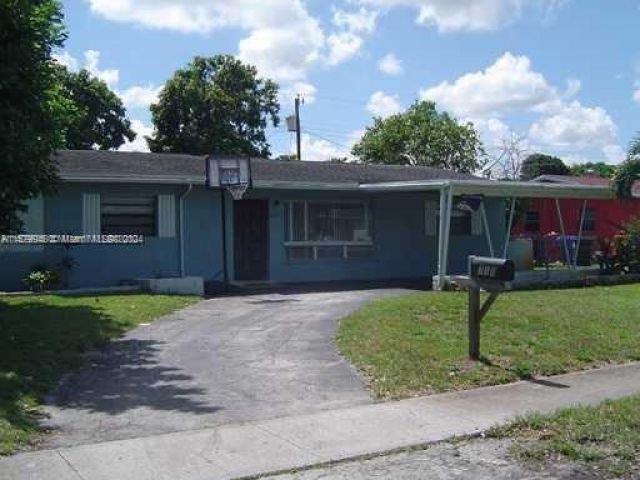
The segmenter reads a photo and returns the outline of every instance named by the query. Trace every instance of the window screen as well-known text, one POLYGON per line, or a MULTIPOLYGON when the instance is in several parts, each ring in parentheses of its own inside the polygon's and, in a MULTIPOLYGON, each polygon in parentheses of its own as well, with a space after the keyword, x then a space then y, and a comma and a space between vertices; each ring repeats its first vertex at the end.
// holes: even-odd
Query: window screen
POLYGON ((369 229, 367 204, 360 202, 336 202, 288 201, 284 203, 285 213, 285 240, 288 260, 306 259, 311 260, 361 258, 365 258, 372 255, 373 251, 369 229))
POLYGON ((142 196, 130 197, 101 195, 101 226, 102 234, 110 235, 129 234, 152 236, 156 235, 156 198, 152 196, 142 196))
POLYGON ((525 215, 525 221, 524 223, 525 231, 534 233, 539 232, 540 228, 540 223, 539 212, 531 210, 528 210, 525 215))
MULTIPOLYGON (((596 229, 595 208, 586 208, 585 211, 584 221, 583 226, 583 230, 589 232, 595 231, 596 229)), ((578 218, 578 223, 580 220, 578 218)))

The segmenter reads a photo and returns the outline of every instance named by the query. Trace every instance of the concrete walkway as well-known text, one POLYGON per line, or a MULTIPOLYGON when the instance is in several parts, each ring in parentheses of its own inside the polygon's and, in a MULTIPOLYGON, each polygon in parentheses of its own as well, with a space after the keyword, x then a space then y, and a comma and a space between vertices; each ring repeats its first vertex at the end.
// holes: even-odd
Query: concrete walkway
POLYGON ((473 434, 530 411, 550 412, 558 408, 579 404, 593 404, 608 398, 616 398, 640 392, 640 363, 563 375, 539 380, 392 402, 375 404, 192 431, 21 454, 0 460, 0 479, 18 479, 95 480, 110 479, 161 480, 168 479, 195 480, 231 479, 297 468, 443 440, 456 435, 473 434))

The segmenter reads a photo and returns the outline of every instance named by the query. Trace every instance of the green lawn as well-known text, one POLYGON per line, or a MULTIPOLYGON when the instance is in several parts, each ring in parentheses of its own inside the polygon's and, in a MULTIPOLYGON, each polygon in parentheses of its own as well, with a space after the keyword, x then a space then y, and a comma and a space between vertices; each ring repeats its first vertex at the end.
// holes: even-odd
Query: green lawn
POLYGON ((342 320, 337 335, 337 344, 342 354, 359 368, 370 385, 375 397, 388 399, 511 382, 532 375, 547 375, 640 359, 640 284, 622 286, 504 293, 496 302, 483 321, 481 331, 481 351, 484 357, 482 362, 467 361, 468 336, 466 319, 467 297, 466 292, 427 292, 377 300, 342 320))
POLYGON ((498 438, 513 437, 515 441, 512 451, 518 458, 536 463, 549 462, 560 456, 570 460, 579 462, 599 473, 598 478, 617 478, 639 473, 640 455, 640 395, 617 400, 607 401, 595 407, 579 407, 562 410, 552 415, 533 414, 522 418, 507 426, 493 428, 487 435, 498 438))
POLYGON ((41 400, 63 373, 82 364, 82 354, 88 350, 104 343, 140 323, 146 322, 195 302, 197 297, 137 295, 113 295, 68 297, 44 295, 40 296, 18 296, 0 297, 0 454, 8 454, 21 445, 36 441, 40 433, 36 422, 41 400))

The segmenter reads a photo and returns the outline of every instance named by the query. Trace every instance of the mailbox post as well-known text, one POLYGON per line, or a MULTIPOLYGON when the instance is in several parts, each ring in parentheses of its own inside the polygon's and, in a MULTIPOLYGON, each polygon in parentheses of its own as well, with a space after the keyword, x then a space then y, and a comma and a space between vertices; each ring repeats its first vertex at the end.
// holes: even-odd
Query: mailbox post
POLYGON ((500 293, 506 289, 508 283, 514 279, 514 264, 512 260, 487 257, 470 256, 468 262, 468 269, 469 275, 454 277, 456 283, 468 289, 468 324, 469 346, 469 359, 474 360, 480 360, 480 323, 500 293), (480 296, 481 289, 489 292, 488 298, 481 305, 480 296))

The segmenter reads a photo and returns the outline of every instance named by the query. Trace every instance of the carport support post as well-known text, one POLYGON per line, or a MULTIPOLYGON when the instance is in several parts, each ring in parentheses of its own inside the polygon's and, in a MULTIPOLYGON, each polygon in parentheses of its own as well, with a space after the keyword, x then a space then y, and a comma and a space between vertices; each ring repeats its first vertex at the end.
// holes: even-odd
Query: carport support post
POLYGON ((581 211, 579 227, 578 238, 577 236, 576 246, 574 254, 574 268, 577 268, 578 257, 580 248, 584 225, 585 216, 586 214, 587 201, 586 198, 583 202, 583 205, 581 211))
POLYGON ((492 239, 491 237, 489 224, 484 204, 484 200, 480 205, 480 211, 486 238, 488 245, 491 257, 495 257, 495 254, 492 239))
POLYGON ((516 203, 516 198, 512 196, 509 218, 505 236, 505 240, 503 252, 503 258, 507 258, 508 249, 510 241, 510 236, 513 223, 514 216, 516 203))
POLYGON ((558 218, 562 237, 563 239, 563 244, 565 253, 565 257, 566 263, 570 270, 572 266, 572 261, 570 257, 569 251, 564 222, 560 206, 559 198, 555 198, 555 204, 558 218))
POLYGON ((440 290, 444 287, 444 279, 447 271, 449 239, 452 198, 452 190, 450 186, 443 186, 440 191, 439 219, 438 242, 438 254, 437 289, 440 290))
POLYGON ((480 288, 475 286, 470 286, 468 292, 468 325, 469 347, 469 359, 476 361, 480 359, 480 288))

